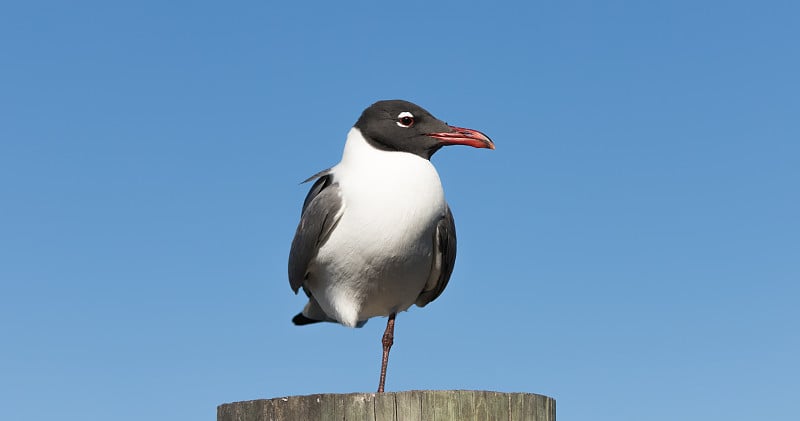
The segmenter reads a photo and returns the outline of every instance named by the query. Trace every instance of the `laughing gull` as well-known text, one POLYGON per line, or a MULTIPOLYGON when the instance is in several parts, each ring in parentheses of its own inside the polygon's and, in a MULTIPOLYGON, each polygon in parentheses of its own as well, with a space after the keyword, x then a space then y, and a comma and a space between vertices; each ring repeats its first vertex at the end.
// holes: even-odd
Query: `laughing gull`
POLYGON ((456 236, 453 218, 445 197, 438 173, 430 161, 431 156, 443 146, 458 145, 494 149, 494 143, 480 131, 447 125, 416 104, 401 100, 378 101, 366 109, 348 134, 341 161, 336 166, 318 173, 305 181, 316 180, 303 203, 301 219, 291 246, 288 267, 290 286, 296 294, 301 286, 308 297, 308 304, 291 320, 298 326, 324 321, 335 322, 350 327, 361 327, 371 317, 388 316, 387 326, 382 338, 383 352, 378 391, 383 393, 389 352, 393 341, 395 315, 414 304, 423 307, 438 297, 446 286, 453 270, 456 253, 456 236))

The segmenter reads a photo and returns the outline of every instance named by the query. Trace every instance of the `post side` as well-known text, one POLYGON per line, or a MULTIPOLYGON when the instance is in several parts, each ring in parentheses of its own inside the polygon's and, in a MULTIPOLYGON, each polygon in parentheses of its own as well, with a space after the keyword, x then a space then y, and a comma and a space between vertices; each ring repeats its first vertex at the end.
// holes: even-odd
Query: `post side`
POLYGON ((286 397, 221 404, 217 410, 217 421, 293 421, 297 420, 346 421, 410 421, 425 420, 448 421, 490 420, 515 421, 555 421, 555 399, 546 396, 527 393, 506 393, 486 391, 458 390, 448 390, 438 391, 427 390, 423 391, 390 392, 379 394, 372 393, 324 394, 286 397))

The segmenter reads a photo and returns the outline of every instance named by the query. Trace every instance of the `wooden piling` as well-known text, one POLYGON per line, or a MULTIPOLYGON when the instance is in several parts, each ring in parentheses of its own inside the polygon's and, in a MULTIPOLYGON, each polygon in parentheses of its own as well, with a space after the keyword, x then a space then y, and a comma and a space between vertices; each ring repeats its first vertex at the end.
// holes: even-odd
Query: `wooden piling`
POLYGON ((391 392, 381 393, 322 394, 247 401, 222 404, 217 409, 217 421, 406 421, 555 421, 555 400, 546 396, 527 393, 507 393, 484 391, 458 390, 426 391, 391 392))

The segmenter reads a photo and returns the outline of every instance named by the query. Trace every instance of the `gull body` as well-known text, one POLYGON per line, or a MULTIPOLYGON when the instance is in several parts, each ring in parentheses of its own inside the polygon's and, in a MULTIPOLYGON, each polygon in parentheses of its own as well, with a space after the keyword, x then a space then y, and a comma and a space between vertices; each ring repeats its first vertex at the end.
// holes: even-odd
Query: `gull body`
POLYGON ((438 222, 445 217, 447 210, 443 189, 437 172, 430 161, 412 153, 381 150, 369 144, 356 127, 349 132, 341 162, 329 171, 334 183, 338 184, 341 206, 339 220, 308 269, 309 273, 305 286, 328 317, 346 326, 354 327, 372 317, 385 316, 407 310, 417 299, 422 291, 437 281, 440 268, 436 268, 434 256, 434 235, 438 222))

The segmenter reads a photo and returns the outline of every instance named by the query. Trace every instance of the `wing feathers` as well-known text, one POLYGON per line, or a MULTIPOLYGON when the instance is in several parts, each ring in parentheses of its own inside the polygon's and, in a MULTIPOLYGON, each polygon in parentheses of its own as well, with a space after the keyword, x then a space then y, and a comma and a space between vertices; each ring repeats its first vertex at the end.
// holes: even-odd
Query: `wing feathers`
POLYGON ((301 219, 291 246, 288 267, 290 285, 293 291, 297 294, 305 279, 309 264, 332 231, 341 217, 343 205, 338 185, 334 182, 332 174, 327 169, 306 181, 319 177, 310 190, 304 202, 301 219))
POLYGON ((416 306, 423 307, 434 300, 443 292, 451 276, 454 266, 456 254, 456 234, 454 220, 448 205, 445 215, 438 223, 434 236, 434 256, 431 269, 431 278, 425 288, 416 300, 416 306))

